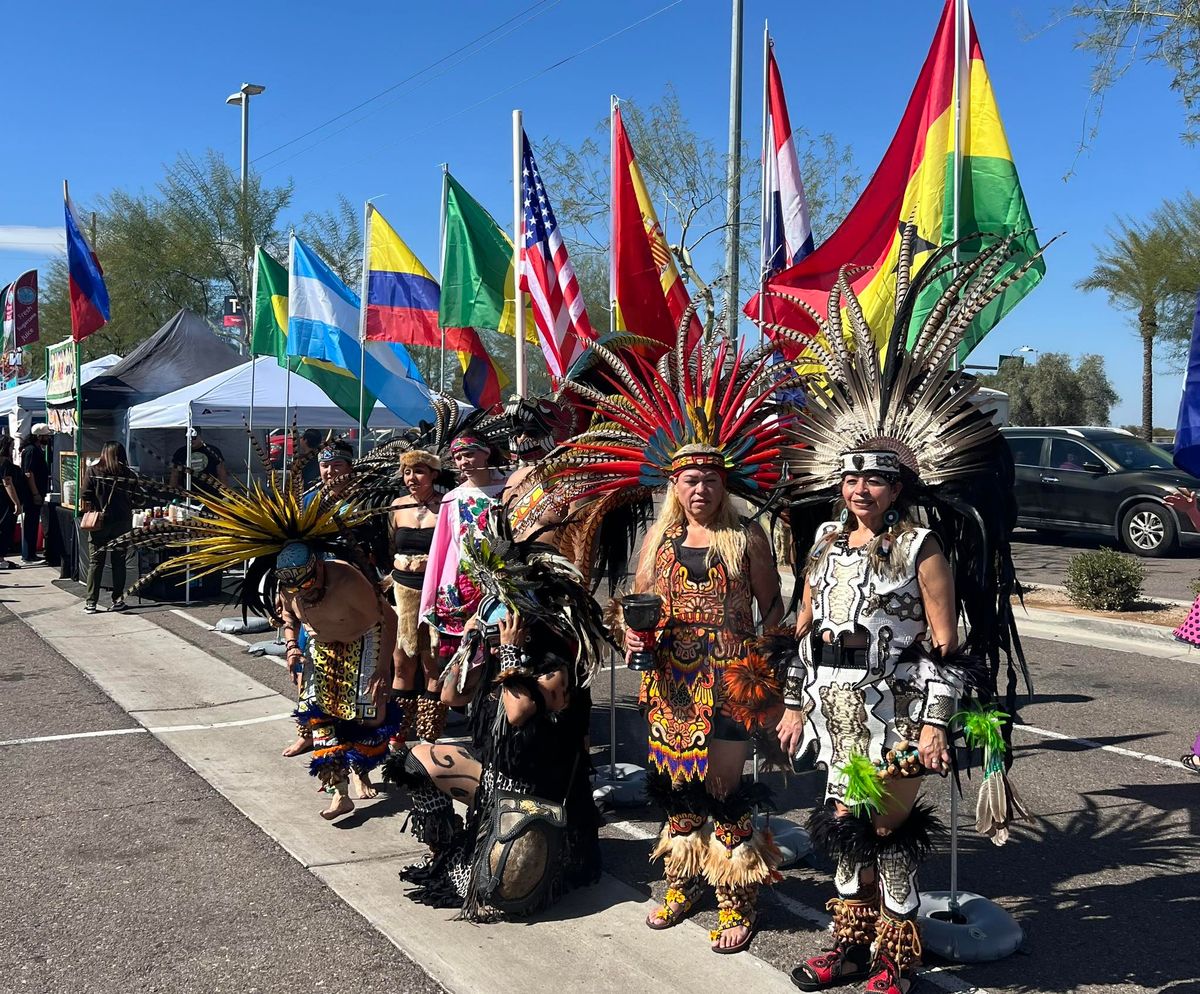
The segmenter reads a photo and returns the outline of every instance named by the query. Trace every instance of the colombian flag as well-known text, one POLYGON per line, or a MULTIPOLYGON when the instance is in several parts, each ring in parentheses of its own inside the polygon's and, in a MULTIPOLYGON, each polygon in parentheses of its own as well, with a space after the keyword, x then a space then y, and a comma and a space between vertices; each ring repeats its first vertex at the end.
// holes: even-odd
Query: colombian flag
MULTIPOLYGON (((368 285, 365 336, 368 341, 387 341, 404 345, 441 348, 443 331, 439 326, 440 288, 436 280, 373 205, 368 205, 367 232, 368 285)), ((491 359, 474 328, 445 328, 445 345, 457 352, 463 372, 464 396, 473 406, 488 409, 501 401, 501 392, 508 379, 491 359)))
MULTIPOLYGON (((841 226, 807 258, 769 281, 767 289, 790 293, 823 312, 841 265, 860 265, 870 267, 849 281, 881 346, 892 324, 894 309, 894 277, 902 225, 911 217, 918 228, 914 273, 926 262, 933 251, 954 240, 954 167, 957 137, 954 129, 956 0, 947 0, 937 32, 899 127, 874 176, 841 226)), ((1031 229, 1032 224, 973 23, 968 18, 962 130, 963 138, 958 233, 969 240, 960 248, 960 259, 971 259, 981 248, 983 236, 1002 236, 1031 229)), ((1041 260, 978 315, 959 350, 960 361, 1041 279, 1046 269, 1041 260)), ((763 309, 767 320, 816 333, 811 320, 791 302, 768 295, 763 309)), ((913 335, 951 278, 949 273, 930 286, 918 302, 910 327, 913 335)), ((997 276, 1002 279, 1040 249, 1032 231, 1018 239, 1018 251, 997 276)), ((745 314, 758 317, 757 295, 745 307, 745 314)))
MULTIPOLYGON (((624 127, 619 108, 614 106, 612 130, 612 285, 617 307, 616 324, 618 329, 656 340, 666 348, 674 347, 678 325, 690 300, 657 217, 624 127)), ((689 345, 693 344, 702 331, 699 320, 694 317, 688 333, 689 345)))

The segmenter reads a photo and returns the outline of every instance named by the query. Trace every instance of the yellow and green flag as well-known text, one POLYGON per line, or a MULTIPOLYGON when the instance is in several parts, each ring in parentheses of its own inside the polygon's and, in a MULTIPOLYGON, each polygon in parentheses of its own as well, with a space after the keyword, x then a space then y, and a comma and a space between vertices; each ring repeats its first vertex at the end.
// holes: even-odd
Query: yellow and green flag
MULTIPOLYGON (((937 249, 954 241, 955 225, 955 159, 962 163, 956 223, 959 237, 968 239, 959 249, 959 259, 969 260, 991 239, 1021 232, 1015 254, 998 275, 1002 279, 1040 250, 973 23, 968 22, 968 65, 964 73, 963 144, 959 157, 955 129, 955 42, 956 0, 947 0, 935 37, 899 127, 876 172, 839 228, 809 256, 769 281, 768 288, 801 298, 822 313, 842 265, 866 267, 850 282, 878 339, 886 336, 893 322, 896 266, 903 224, 911 218, 918 227, 914 275, 937 249)), ((977 316, 958 351, 960 360, 1040 281, 1046 269, 1041 259, 977 316)), ((800 306, 770 295, 763 303, 766 318, 796 328, 816 330, 800 306)), ((910 329, 917 329, 952 276, 948 273, 927 288, 915 307, 910 329)), ((746 306, 746 313, 758 317, 758 296, 746 306)))
MULTIPOLYGON (((333 403, 353 419, 359 416, 360 391, 358 378, 350 371, 325 361, 287 355, 288 302, 289 281, 287 269, 260 247, 256 251, 255 305, 250 350, 254 356, 275 356, 280 366, 290 366, 291 370, 319 387, 333 403)), ((373 409, 376 397, 367 392, 363 398, 367 412, 373 409)))

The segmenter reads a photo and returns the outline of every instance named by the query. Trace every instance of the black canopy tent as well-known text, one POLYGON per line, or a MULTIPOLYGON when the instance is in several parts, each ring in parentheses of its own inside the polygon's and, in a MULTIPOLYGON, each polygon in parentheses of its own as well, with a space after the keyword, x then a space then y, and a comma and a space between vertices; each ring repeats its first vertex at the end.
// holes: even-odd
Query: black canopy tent
POLYGON ((244 362, 241 356, 215 333, 206 320, 182 308, 156 332, 140 344, 124 359, 83 387, 83 405, 85 421, 90 413, 105 410, 121 410, 196 382, 244 362))

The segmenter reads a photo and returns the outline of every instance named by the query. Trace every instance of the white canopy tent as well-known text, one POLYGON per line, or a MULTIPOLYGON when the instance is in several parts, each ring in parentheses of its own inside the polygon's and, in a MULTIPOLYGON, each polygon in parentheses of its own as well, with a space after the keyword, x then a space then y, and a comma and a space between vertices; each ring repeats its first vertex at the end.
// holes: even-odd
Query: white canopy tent
MULTIPOLYGON (((301 376, 289 373, 272 357, 260 357, 230 370, 223 371, 199 382, 130 408, 127 426, 130 431, 153 428, 241 428, 249 419, 252 388, 255 426, 284 427, 294 421, 302 427, 313 426, 347 429, 357 427, 357 419, 346 414, 331 401, 320 388, 301 376)), ((368 429, 413 427, 377 403, 369 417, 368 429)))

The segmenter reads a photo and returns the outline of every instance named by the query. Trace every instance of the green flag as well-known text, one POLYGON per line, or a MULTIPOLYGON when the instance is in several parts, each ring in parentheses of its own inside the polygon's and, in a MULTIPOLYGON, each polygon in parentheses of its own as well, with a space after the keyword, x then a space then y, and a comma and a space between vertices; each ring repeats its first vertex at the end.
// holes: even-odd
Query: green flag
MULTIPOLYGON (((492 329, 511 336, 515 329, 515 290, 512 242, 487 211, 451 176, 447 175, 445 245, 439 312, 439 325, 444 328, 481 328, 492 329)), ((536 328, 527 314, 525 338, 528 342, 537 343, 536 328)))
MULTIPOLYGON (((255 306, 250 349, 252 355, 273 355, 281 366, 290 365, 291 370, 316 385, 343 411, 351 418, 359 418, 360 381, 352 372, 324 361, 287 355, 288 295, 288 270, 260 247, 256 253, 256 279, 255 306)), ((374 406, 376 398, 369 392, 364 392, 363 401, 368 416, 374 406)))

